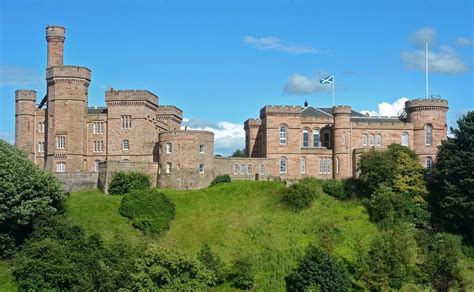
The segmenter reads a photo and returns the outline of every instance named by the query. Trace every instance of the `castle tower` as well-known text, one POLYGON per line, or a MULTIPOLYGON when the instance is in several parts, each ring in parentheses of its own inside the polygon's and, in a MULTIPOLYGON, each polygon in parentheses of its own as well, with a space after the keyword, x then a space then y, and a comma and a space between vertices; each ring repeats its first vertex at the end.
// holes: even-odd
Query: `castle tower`
POLYGON ((347 178, 352 176, 351 169, 351 165, 350 140, 349 138, 351 134, 350 131, 351 115, 352 111, 350 106, 333 106, 334 123, 334 127, 333 138, 334 143, 333 148, 333 162, 334 178, 338 179, 347 178))
POLYGON ((35 119, 36 91, 32 90, 16 90, 15 93, 16 106, 15 119, 15 146, 20 149, 27 153, 29 159, 34 161, 34 155, 35 151, 34 147, 35 123, 35 119))
POLYGON ((413 137, 408 137, 413 140, 414 150, 418 156, 421 164, 426 167, 429 160, 434 161, 437 153, 437 148, 441 143, 442 140, 446 139, 447 135, 446 115, 448 108, 448 101, 443 99, 430 98, 426 99, 414 99, 405 103, 405 110, 407 114, 407 121, 413 124, 413 137))
POLYGON ((74 172, 87 171, 87 138, 86 117, 88 110, 88 89, 91 78, 91 72, 88 68, 77 66, 66 66, 62 65, 62 52, 64 37, 64 28, 56 26, 49 26, 46 30, 48 45, 48 67, 46 72, 47 90, 47 104, 45 120, 46 126, 46 134, 45 169, 55 172, 74 172))
POLYGON ((47 26, 46 29, 47 51, 47 68, 54 66, 63 66, 63 55, 65 35, 65 28, 61 26, 47 26))
POLYGON ((248 119, 244 124, 244 128, 246 135, 246 143, 245 147, 246 155, 249 157, 260 157, 260 137, 258 136, 260 128, 262 121, 259 119, 248 119))

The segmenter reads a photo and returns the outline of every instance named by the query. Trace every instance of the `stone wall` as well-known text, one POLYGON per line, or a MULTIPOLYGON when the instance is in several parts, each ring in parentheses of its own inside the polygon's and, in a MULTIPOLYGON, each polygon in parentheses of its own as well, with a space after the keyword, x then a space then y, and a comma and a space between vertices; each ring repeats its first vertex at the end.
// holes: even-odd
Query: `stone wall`
POLYGON ((55 173, 56 178, 60 181, 64 190, 68 192, 78 191, 80 190, 97 188, 98 176, 98 172, 77 172, 75 173, 55 173))
POLYGON ((114 174, 119 171, 128 172, 140 172, 145 174, 149 177, 150 181, 150 186, 153 188, 157 186, 158 163, 149 162, 133 161, 106 161, 100 163, 98 176, 97 180, 98 182, 98 186, 104 193, 108 194, 108 186, 114 174))

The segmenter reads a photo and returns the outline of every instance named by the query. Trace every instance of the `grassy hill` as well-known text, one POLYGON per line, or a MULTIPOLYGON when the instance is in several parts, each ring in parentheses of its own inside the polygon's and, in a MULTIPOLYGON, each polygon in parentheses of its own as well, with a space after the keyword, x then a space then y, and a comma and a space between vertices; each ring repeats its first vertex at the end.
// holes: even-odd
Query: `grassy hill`
POLYGON ((96 190, 72 193, 68 203, 68 215, 89 232, 99 232, 108 240, 112 240, 115 232, 119 232, 134 241, 153 241, 171 247, 178 247, 190 254, 196 254, 203 244, 207 243, 228 265, 237 257, 249 257, 255 267, 257 288, 267 290, 285 290, 284 278, 296 264, 296 259, 303 254, 305 247, 312 242, 334 243, 333 253, 345 260, 351 262, 354 256, 354 246, 358 240, 366 246, 377 232, 376 226, 368 221, 368 217, 363 206, 357 201, 340 202, 331 197, 324 195, 315 201, 310 208, 299 213, 294 213, 281 203, 281 189, 285 186, 280 182, 238 181, 205 189, 184 191, 174 190, 163 190, 176 205, 176 219, 172 222, 171 229, 162 237, 143 235, 132 227, 130 223, 117 212, 121 197, 105 196, 96 190))

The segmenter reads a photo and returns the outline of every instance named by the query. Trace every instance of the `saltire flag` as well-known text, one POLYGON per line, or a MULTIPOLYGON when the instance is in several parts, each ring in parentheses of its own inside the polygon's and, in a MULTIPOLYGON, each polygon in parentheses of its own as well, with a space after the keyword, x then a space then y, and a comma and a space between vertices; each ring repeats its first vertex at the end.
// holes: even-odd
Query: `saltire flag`
POLYGON ((334 75, 327 77, 320 80, 320 83, 323 84, 332 84, 334 81, 334 75))

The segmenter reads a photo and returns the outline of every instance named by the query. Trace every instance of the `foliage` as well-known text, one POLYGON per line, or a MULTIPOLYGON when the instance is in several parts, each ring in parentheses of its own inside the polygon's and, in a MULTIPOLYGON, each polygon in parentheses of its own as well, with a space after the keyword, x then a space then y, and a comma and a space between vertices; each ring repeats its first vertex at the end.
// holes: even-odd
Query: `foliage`
POLYGON ((464 236, 471 244, 474 243, 474 132, 474 111, 470 111, 457 121, 458 127, 457 129, 450 128, 454 137, 446 139, 439 148, 437 159, 433 169, 430 184, 431 195, 430 200, 430 204, 433 214, 434 222, 442 225, 446 230, 458 233, 464 236))
POLYGON ((132 276, 132 282, 129 288, 135 291, 148 290, 168 289, 177 290, 204 290, 206 287, 215 285, 216 278, 214 274, 204 266, 201 262, 194 258, 186 255, 180 250, 172 248, 168 249, 157 245, 150 245, 145 252, 143 257, 137 259, 135 263, 135 270, 132 276))
POLYGON ((217 254, 213 253, 208 244, 204 244, 201 249, 198 253, 197 255, 197 259, 209 270, 214 273, 214 274, 216 278, 216 284, 220 284, 224 282, 225 280, 225 272, 224 265, 221 260, 218 256, 217 254))
POLYGON ((133 190, 138 189, 136 190, 149 189, 150 187, 150 183, 149 179, 147 175, 139 172, 125 172, 119 171, 114 174, 111 181, 109 185, 109 189, 108 190, 111 195, 123 195, 132 191, 133 190))
POLYGON ((296 212, 300 211, 305 208, 308 208, 314 199, 319 196, 321 192, 321 188, 318 180, 311 178, 304 178, 297 183, 290 185, 284 192, 282 199, 284 203, 285 203, 290 207, 296 212))
POLYGON ((234 260, 229 277, 230 278, 232 287, 240 289, 245 290, 251 289, 254 285, 255 280, 254 277, 252 265, 249 258, 239 258, 234 260))
POLYGON ((348 291, 351 286, 351 282, 348 274, 345 268, 342 264, 338 263, 336 259, 321 249, 311 245, 307 249, 303 258, 301 258, 296 269, 291 272, 285 279, 287 287, 287 291, 306 291, 311 288, 317 288, 318 291, 348 291))
POLYGON ((232 154, 231 157, 247 157, 247 155, 245 151, 245 149, 239 149, 235 150, 232 154))
POLYGON ((211 186, 222 183, 230 183, 231 181, 231 177, 227 174, 223 175, 219 175, 214 178, 210 184, 210 186, 211 186))
POLYGON ((0 240, 0 257, 11 255, 14 245, 20 244, 31 232, 35 218, 44 213, 54 214, 63 210, 63 204, 67 196, 62 190, 59 183, 53 174, 39 169, 34 163, 27 159, 24 153, 14 147, 3 140, 0 140, 0 229, 2 232, 0 240))
POLYGON ((338 199, 346 199, 349 195, 348 191, 347 191, 345 182, 344 180, 340 180, 330 179, 332 180, 327 180, 323 183, 322 188, 323 191, 327 194, 338 199))
POLYGON ((147 233, 155 233, 162 234, 168 230, 172 221, 175 216, 175 208, 173 202, 163 193, 156 190, 134 190, 123 197, 119 210, 120 214, 133 220, 132 223, 135 227, 147 233))

